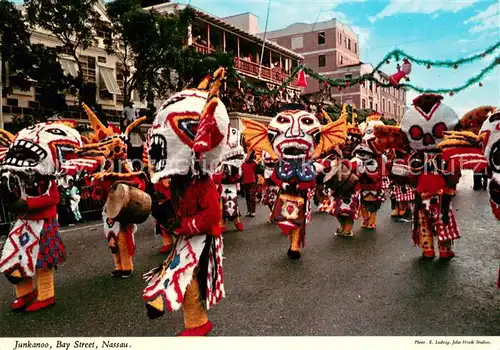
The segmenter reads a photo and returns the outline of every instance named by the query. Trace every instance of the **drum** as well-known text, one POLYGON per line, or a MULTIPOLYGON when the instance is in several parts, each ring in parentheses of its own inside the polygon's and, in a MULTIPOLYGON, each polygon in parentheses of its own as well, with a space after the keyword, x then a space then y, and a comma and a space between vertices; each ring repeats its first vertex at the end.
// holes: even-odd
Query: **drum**
POLYGON ((339 196, 353 192, 357 183, 358 183, 358 178, 349 165, 344 163, 345 162, 342 162, 332 165, 332 171, 325 176, 324 181, 324 186, 333 191, 334 196, 339 196))
POLYGON ((118 184, 110 193, 106 203, 107 213, 110 218, 123 224, 131 224, 129 223, 139 224, 145 222, 151 213, 152 203, 151 197, 146 193, 137 188, 122 184, 118 184))

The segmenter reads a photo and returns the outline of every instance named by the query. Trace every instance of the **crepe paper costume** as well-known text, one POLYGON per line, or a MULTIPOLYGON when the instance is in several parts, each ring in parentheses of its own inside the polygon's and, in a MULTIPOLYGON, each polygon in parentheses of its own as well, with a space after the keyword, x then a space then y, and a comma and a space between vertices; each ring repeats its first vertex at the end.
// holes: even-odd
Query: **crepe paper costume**
POLYGON ((390 172, 389 177, 390 181, 389 192, 392 208, 391 216, 400 221, 411 221, 412 217, 412 206, 415 199, 415 193, 410 178, 409 153, 401 150, 395 150, 393 159, 389 162, 390 172))
POLYGON ((304 245, 305 241, 306 225, 311 219, 310 202, 314 194, 317 175, 324 170, 322 165, 316 161, 321 155, 325 154, 345 141, 346 135, 346 119, 340 119, 322 126, 315 115, 301 109, 301 107, 291 105, 286 107, 272 119, 268 126, 250 119, 243 119, 245 128, 243 132, 248 152, 257 149, 267 152, 272 160, 277 162, 271 177, 272 182, 279 187, 280 191, 272 212, 272 221, 278 225, 284 234, 290 236, 290 247, 287 255, 292 259, 300 259, 300 250, 304 245))
POLYGON ((148 317, 157 318, 167 312, 178 310, 182 307, 184 314, 184 329, 179 336, 207 336, 213 326, 208 317, 207 310, 221 301, 225 295, 223 269, 223 244, 220 224, 222 216, 217 187, 211 176, 220 164, 229 140, 229 118, 226 108, 219 98, 219 88, 224 75, 224 69, 220 68, 214 74, 209 90, 195 89, 184 90, 170 97, 158 110, 146 141, 149 169, 153 185, 169 179, 170 197, 173 210, 165 224, 169 226, 174 238, 174 246, 168 257, 161 266, 152 270, 143 276, 149 285, 144 289, 142 298, 146 306, 148 317))
POLYGON ((2 176, 2 197, 9 205, 9 210, 17 214, 17 218, 3 248, 0 260, 0 270, 15 287, 16 298, 11 306, 13 310, 33 312, 54 304, 55 300, 54 283, 54 271, 66 258, 66 251, 59 230, 57 208, 60 198, 57 183, 58 178, 67 176, 66 167, 71 159, 72 164, 69 168, 69 172, 84 168, 94 169, 98 166, 98 162, 79 159, 75 151, 82 146, 82 138, 71 122, 44 122, 25 128, 15 135, 0 129, 0 172, 2 176), (86 165, 78 168, 78 163, 86 165))
MULTIPOLYGON (((336 217, 340 224, 335 234, 339 236, 353 236, 353 227, 355 220, 359 219, 360 207, 360 193, 359 180, 355 173, 355 166, 351 161, 354 149, 361 143, 363 135, 357 123, 357 115, 353 110, 352 122, 347 124, 347 137, 344 143, 340 145, 342 160, 338 161, 332 165, 330 173, 325 176, 325 198, 320 205, 319 210, 336 217)), ((344 104, 341 117, 347 119, 347 105, 344 104)))
POLYGON ((374 133, 375 126, 385 125, 380 121, 381 115, 377 113, 368 116, 363 135, 362 143, 357 146, 353 152, 354 157, 351 161, 356 164, 355 168, 356 174, 359 180, 360 190, 361 211, 362 221, 361 228, 376 229, 376 224, 377 213, 385 197, 385 191, 383 187, 383 178, 389 174, 388 167, 387 157, 377 149, 372 147, 372 143, 375 138, 374 133))
MULTIPOLYGON (((470 111, 463 116, 460 121, 462 131, 448 133, 444 141, 438 145, 443 151, 443 158, 452 163, 459 163, 464 164, 478 173, 486 171, 491 180, 489 185, 490 203, 492 212, 496 219, 500 221, 500 112, 500 108, 495 109, 489 106, 482 106, 470 111), (472 128, 473 132, 463 130, 465 125, 482 125, 479 130, 472 128), (486 169, 483 168, 486 162, 486 169), (480 153, 484 158, 480 157, 480 153)), ((500 288, 500 267, 498 268, 497 287, 500 288)))
POLYGON ((151 211, 151 197, 145 192, 147 179, 144 171, 134 172, 127 159, 127 142, 131 131, 145 121, 145 117, 140 118, 129 125, 123 134, 113 126, 105 127, 94 113, 84 104, 83 107, 89 118, 93 132, 89 137, 88 141, 78 153, 86 157, 93 157, 101 160, 103 165, 99 172, 94 174, 92 178, 92 198, 99 201, 105 199, 102 215, 104 226, 104 233, 114 260, 114 269, 111 274, 112 277, 128 278, 132 276, 134 269, 133 258, 136 248, 134 236, 137 230, 137 224, 144 222, 148 218, 151 211))
POLYGON ((431 259, 435 257, 434 241, 437 241, 440 259, 452 259, 455 255, 452 249, 452 244, 460 235, 452 208, 450 191, 458 181, 460 170, 468 167, 460 162, 450 164, 450 160, 443 160, 444 155, 438 145, 443 139, 446 132, 455 130, 459 123, 459 117, 451 108, 442 103, 443 96, 432 94, 423 94, 413 100, 413 108, 407 111, 403 117, 400 128, 392 126, 383 126, 375 128, 376 141, 372 143, 375 148, 382 149, 394 148, 401 150, 412 149, 408 161, 411 171, 410 178, 415 187, 415 202, 412 238, 415 245, 421 247, 423 257, 431 259))
MULTIPOLYGON (((262 199, 261 203, 269 208, 270 212, 272 213, 273 208, 278 196, 279 191, 279 187, 273 182, 272 177, 273 172, 276 165, 276 161, 272 158, 268 152, 257 150, 255 154, 262 154, 257 156, 261 163, 264 167, 263 175, 264 181, 262 199)), ((271 222, 271 215, 268 220, 268 222, 271 222)))
POLYGON ((242 137, 240 132, 234 128, 230 128, 226 149, 222 157, 221 165, 213 176, 214 182, 218 185, 220 197, 220 202, 222 213, 221 228, 224 233, 226 230, 226 222, 231 221, 238 231, 243 231, 243 225, 241 221, 241 215, 238 204, 238 197, 239 185, 242 174, 241 166, 246 156, 242 144, 242 137))

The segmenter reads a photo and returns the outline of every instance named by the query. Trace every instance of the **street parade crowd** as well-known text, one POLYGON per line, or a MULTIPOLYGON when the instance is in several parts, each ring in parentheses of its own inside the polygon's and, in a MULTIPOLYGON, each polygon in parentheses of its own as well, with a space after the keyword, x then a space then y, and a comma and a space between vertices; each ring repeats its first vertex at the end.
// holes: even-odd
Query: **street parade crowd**
POLYGON ((146 137, 143 156, 144 170, 133 167, 127 159, 127 143, 130 135, 146 118, 138 118, 128 124, 124 132, 112 126, 105 126, 89 107, 85 106, 93 131, 88 137, 81 135, 71 121, 43 122, 22 130, 15 135, 0 129, 0 171, 2 175, 2 195, 18 218, 8 236, 0 257, 0 270, 16 289, 11 308, 32 313, 55 303, 54 271, 66 258, 66 251, 59 231, 57 207, 64 192, 77 220, 81 219, 78 210, 79 192, 71 180, 83 174, 92 181, 92 198, 104 201, 102 216, 105 236, 114 265, 112 276, 126 279, 134 273, 135 233, 139 224, 154 216, 156 233, 163 241, 161 252, 167 254, 166 260, 143 275, 145 284, 142 296, 149 319, 156 318, 168 312, 183 309, 184 329, 180 336, 203 336, 209 334, 213 327, 207 312, 224 298, 223 233, 228 229, 244 230, 237 195, 243 192, 247 205, 247 216, 254 217, 257 200, 269 208, 268 221, 277 225, 288 239, 287 254, 290 259, 300 259, 304 249, 313 202, 323 211, 336 218, 339 225, 334 235, 345 237, 353 236, 353 224, 360 219, 362 228, 373 231, 377 226, 378 212, 385 199, 391 202, 392 216, 398 220, 413 223, 411 237, 424 259, 452 259, 455 255, 453 247, 460 234, 451 203, 462 171, 469 170, 490 178, 491 209, 500 221, 500 109, 482 105, 460 118, 439 94, 418 95, 398 126, 387 126, 381 120, 381 115, 374 113, 359 125, 354 111, 349 115, 346 105, 336 121, 324 111, 321 118, 298 105, 286 105, 267 125, 252 119, 245 119, 243 131, 231 127, 226 107, 218 97, 225 70, 221 68, 206 78, 198 86, 176 93, 162 104, 146 137))

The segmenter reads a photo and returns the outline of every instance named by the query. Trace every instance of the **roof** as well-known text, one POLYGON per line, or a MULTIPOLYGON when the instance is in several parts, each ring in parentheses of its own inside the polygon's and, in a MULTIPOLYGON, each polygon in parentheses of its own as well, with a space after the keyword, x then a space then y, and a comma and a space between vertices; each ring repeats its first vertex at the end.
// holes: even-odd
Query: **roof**
MULTIPOLYGON (((288 27, 277 30, 267 32, 266 37, 271 38, 269 39, 300 34, 308 33, 314 31, 316 32, 332 28, 336 28, 340 29, 349 35, 358 39, 358 35, 354 31, 349 25, 342 22, 335 18, 325 21, 314 23, 295 23, 288 26, 288 27)), ((263 36, 263 32, 259 34, 263 36)))
MULTIPOLYGON (((235 26, 230 24, 222 19, 190 5, 179 4, 173 3, 165 3, 163 4, 157 5, 145 8, 146 10, 153 9, 159 12, 166 12, 173 11, 175 7, 183 9, 189 6, 193 9, 198 17, 207 21, 213 24, 217 25, 225 30, 232 32, 246 38, 259 44, 263 44, 264 42, 262 38, 257 35, 251 34, 235 26)), ((284 53, 296 59, 301 60, 305 57, 291 50, 287 49, 268 40, 264 41, 266 46, 275 50, 279 52, 284 53)))

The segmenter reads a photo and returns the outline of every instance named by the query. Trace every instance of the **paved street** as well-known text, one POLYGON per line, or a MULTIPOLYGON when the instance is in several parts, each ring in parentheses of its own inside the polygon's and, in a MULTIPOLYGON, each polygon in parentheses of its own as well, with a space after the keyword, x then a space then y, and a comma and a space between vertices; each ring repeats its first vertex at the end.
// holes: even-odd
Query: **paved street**
MULTIPOLYGON (((337 227, 336 219, 315 210, 301 261, 290 261, 287 257, 288 241, 275 226, 266 223, 268 209, 260 205, 255 219, 244 218, 245 232, 227 232, 224 237, 226 298, 209 312, 215 325, 213 336, 362 336, 500 335, 500 291, 494 286, 500 249, 499 225, 490 212, 487 193, 472 191, 472 176, 466 174, 462 179, 454 204, 462 236, 455 248, 458 257, 449 262, 421 262, 420 251, 410 243, 411 223, 391 223, 389 202, 385 203, 378 217, 378 228, 373 232, 360 230, 358 222, 355 238, 342 238, 332 235, 337 227)), ((161 263, 163 257, 158 253, 160 238, 154 235, 151 221, 141 226, 136 237, 138 252, 135 258, 137 274, 129 280, 117 280, 110 277, 113 266, 101 226, 65 228, 63 234, 68 253, 68 260, 56 273, 56 306, 34 314, 18 314, 10 311, 14 290, 5 278, 0 278, 0 337, 38 336, 172 336, 182 329, 183 317, 180 311, 155 320, 148 319, 140 296, 145 285, 140 274, 161 263)))

